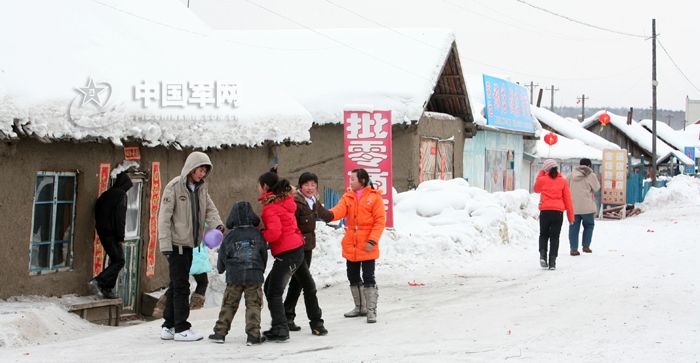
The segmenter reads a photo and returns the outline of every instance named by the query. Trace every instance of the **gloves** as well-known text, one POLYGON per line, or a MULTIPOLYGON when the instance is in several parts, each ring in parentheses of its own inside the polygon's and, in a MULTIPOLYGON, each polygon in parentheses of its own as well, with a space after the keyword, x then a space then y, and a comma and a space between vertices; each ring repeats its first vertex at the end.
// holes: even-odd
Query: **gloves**
POLYGON ((376 242, 377 241, 369 240, 367 244, 364 249, 366 252, 370 252, 375 248, 376 242))

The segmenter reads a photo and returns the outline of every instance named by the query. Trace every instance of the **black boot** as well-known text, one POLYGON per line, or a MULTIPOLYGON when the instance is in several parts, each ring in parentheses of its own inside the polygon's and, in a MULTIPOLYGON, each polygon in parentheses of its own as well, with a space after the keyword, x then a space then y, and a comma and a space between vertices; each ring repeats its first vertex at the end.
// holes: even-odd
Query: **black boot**
POLYGON ((215 343, 219 343, 221 344, 225 342, 225 336, 215 333, 210 335, 209 334, 208 339, 211 341, 215 343))
POLYGON ((541 255, 540 258, 540 266, 543 268, 547 268, 548 266, 548 265, 547 261, 546 256, 541 255))
POLYGON ((328 330, 324 327, 324 324, 323 320, 322 320, 315 322, 311 322, 310 325, 312 331, 312 335, 323 336, 328 334, 328 330))
POLYGON ((265 331, 264 330, 263 335, 267 340, 271 341, 282 342, 289 340, 289 336, 288 331, 286 334, 282 332, 275 332, 274 329, 270 329, 272 330, 265 331))
POLYGON ((288 327, 289 331, 300 331, 301 329, 301 327, 295 324, 296 323, 292 320, 290 321, 288 321, 288 327))
POLYGON ((556 268, 556 257, 551 257, 550 255, 548 266, 549 270, 555 270, 556 268))
POLYGON ((250 346, 253 345, 258 345, 263 343, 266 341, 266 337, 264 336, 265 335, 257 337, 259 336, 248 335, 246 345, 250 346))

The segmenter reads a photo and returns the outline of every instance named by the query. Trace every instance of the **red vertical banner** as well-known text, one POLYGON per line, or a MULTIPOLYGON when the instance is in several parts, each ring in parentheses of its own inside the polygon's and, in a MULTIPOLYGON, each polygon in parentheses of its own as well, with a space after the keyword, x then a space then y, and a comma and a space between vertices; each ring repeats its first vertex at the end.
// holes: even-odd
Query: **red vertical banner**
POLYGON ((367 171, 372 182, 377 189, 381 190, 386 212, 386 227, 393 227, 393 197, 392 192, 393 188, 392 177, 392 133, 391 111, 344 111, 344 154, 345 188, 349 187, 349 176, 352 169, 363 168, 367 171))
POLYGON ((152 162, 151 182, 151 186, 149 206, 150 210, 149 223, 149 238, 147 250, 147 261, 146 276, 155 276, 155 263, 157 243, 157 239, 158 217, 160 201, 161 188, 160 167, 159 162, 152 162))
MULTIPOLYGON (((104 268, 104 261, 105 255, 104 250, 100 242, 97 232, 95 232, 93 244, 94 249, 93 256, 93 276, 97 276, 104 268)), ((110 163, 100 163, 98 177, 98 197, 108 189, 110 176, 110 163)))

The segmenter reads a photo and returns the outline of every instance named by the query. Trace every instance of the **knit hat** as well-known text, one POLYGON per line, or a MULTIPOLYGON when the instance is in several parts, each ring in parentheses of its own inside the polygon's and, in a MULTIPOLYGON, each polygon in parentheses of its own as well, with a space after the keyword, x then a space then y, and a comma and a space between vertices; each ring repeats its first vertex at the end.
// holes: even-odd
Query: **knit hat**
POLYGON ((552 168, 558 167, 558 165, 556 161, 552 159, 546 159, 543 164, 543 169, 545 172, 549 172, 552 168))

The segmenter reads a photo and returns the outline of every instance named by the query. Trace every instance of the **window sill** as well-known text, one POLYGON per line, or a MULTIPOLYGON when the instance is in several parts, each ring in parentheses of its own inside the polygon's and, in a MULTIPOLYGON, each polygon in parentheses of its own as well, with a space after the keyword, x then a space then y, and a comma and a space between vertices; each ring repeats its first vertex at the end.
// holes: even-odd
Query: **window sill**
POLYGON ((63 272, 71 271, 74 270, 70 267, 62 267, 60 268, 50 269, 38 271, 30 271, 29 274, 31 276, 37 276, 56 273, 63 272))

